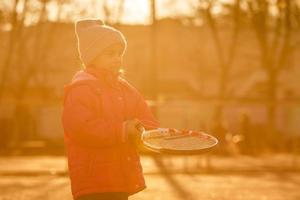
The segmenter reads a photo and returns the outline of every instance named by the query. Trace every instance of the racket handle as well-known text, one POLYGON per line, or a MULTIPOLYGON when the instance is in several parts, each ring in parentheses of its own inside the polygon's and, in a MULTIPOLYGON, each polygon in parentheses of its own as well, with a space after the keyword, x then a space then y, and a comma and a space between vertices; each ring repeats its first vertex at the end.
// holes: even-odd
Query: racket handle
POLYGON ((141 123, 140 123, 135 126, 137 130, 141 132, 141 133, 145 131, 145 129, 141 123))

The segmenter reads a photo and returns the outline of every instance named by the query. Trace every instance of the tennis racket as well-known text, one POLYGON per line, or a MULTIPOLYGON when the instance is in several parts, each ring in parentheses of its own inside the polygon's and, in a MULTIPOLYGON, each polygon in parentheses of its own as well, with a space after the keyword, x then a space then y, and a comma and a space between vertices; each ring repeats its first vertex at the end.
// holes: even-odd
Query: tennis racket
POLYGON ((197 131, 187 130, 181 130, 166 128, 160 128, 146 131, 143 126, 139 124, 137 127, 141 134, 141 141, 144 146, 148 149, 152 151, 160 153, 183 154, 197 154, 204 153, 210 151, 213 147, 217 145, 218 141, 216 138, 206 133, 197 131))

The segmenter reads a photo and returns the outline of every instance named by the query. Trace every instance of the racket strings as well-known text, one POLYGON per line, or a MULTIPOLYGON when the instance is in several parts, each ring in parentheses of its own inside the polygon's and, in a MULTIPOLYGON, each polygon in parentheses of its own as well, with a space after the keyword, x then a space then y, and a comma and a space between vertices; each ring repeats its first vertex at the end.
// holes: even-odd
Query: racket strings
POLYGON ((215 145, 216 144, 216 140, 206 134, 199 133, 195 135, 187 134, 187 133, 174 135, 174 133, 170 133, 164 129, 153 131, 148 131, 144 136, 143 141, 145 145, 153 149, 167 149, 173 151, 192 151, 209 148, 215 145))
POLYGON ((214 141, 210 140, 202 140, 196 137, 183 137, 185 138, 180 138, 172 140, 162 140, 160 144, 162 148, 178 150, 189 150, 200 149, 209 147, 214 144, 214 141))

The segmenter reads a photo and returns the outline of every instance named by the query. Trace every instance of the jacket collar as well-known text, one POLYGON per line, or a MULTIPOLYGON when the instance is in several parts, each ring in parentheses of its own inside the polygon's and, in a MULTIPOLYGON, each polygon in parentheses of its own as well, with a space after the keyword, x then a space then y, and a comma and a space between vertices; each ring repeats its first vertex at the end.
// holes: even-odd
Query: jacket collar
POLYGON ((71 83, 73 84, 77 82, 91 80, 97 80, 97 78, 93 75, 84 71, 85 70, 81 70, 77 72, 73 77, 71 83))
POLYGON ((84 72, 86 72, 92 75, 98 79, 98 80, 102 80, 107 84, 113 87, 116 87, 119 79, 120 78, 120 74, 118 71, 117 73, 112 71, 112 70, 107 69, 103 68, 87 67, 89 68, 84 69, 84 72))

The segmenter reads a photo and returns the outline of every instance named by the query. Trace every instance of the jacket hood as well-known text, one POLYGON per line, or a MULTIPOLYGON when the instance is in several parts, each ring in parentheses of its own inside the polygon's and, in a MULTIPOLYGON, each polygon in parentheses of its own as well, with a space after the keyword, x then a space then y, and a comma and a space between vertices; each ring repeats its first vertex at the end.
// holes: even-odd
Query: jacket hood
POLYGON ((83 70, 80 70, 74 75, 70 83, 64 86, 64 94, 65 92, 64 99, 64 103, 65 101, 65 100, 68 95, 69 91, 73 88, 77 86, 84 85, 95 85, 98 81, 98 79, 93 75, 83 70))
POLYGON ((75 75, 74 75, 72 79, 71 84, 72 85, 81 81, 97 80, 97 78, 93 75, 83 70, 78 71, 75 75))

